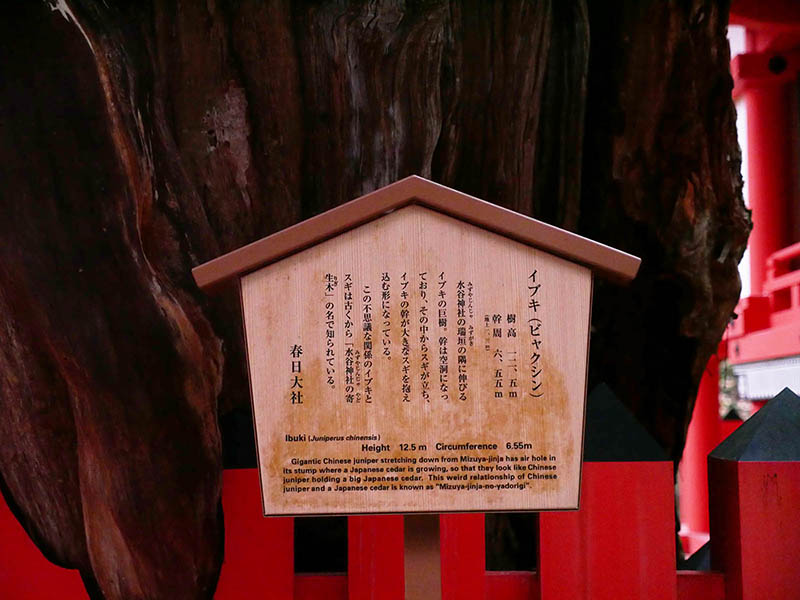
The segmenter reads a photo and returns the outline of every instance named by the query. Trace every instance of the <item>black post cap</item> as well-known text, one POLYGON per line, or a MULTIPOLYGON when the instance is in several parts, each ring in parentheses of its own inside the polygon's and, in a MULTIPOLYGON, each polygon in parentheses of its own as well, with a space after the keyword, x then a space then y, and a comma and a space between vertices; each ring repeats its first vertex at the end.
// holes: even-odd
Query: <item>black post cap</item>
POLYGON ((713 458, 740 462, 769 461, 781 462, 786 461, 800 461, 800 398, 789 389, 785 389, 767 403, 757 412, 741 425, 708 455, 713 458))
POLYGON ((604 462, 664 461, 668 459, 664 450, 623 404, 609 387, 603 383, 594 388, 587 399, 584 453, 584 461, 604 462))

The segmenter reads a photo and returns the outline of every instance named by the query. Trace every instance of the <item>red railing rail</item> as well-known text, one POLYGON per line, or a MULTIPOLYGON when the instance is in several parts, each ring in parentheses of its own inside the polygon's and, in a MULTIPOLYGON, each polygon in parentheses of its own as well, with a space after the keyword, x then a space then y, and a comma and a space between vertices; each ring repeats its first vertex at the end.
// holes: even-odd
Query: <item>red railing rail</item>
POLYGON ((800 242, 799 242, 783 248, 771 254, 767 259, 768 269, 773 269, 780 268, 781 265, 784 265, 793 259, 800 258, 800 242))
POLYGON ((800 339, 796 333, 800 324, 800 242, 773 252, 767 259, 761 294, 740 299, 735 309, 736 319, 731 321, 726 329, 724 338, 728 345, 728 357, 732 364, 759 362, 800 354, 800 339))
MULTIPOLYGON (((441 515, 440 520, 442 599, 515 600, 582 598, 597 600, 625 598, 722 600, 725 596, 722 574, 675 571, 674 488, 671 462, 584 463, 580 511, 540 513, 537 541, 541 561, 536 572, 486 572, 483 514, 441 515)), ((403 542, 403 516, 348 517, 348 573, 295 574, 293 518, 262 518, 256 469, 225 470, 223 484, 226 537, 225 558, 215 598, 222 600, 258 598, 284 600, 404 599, 403 542)), ((0 598, 57 598, 68 600, 87 598, 77 573, 56 567, 44 559, 4 505, 0 503, 0 598)))
POLYGON ((765 292, 770 298, 771 307, 773 312, 778 312, 784 310, 795 310, 800 309, 800 269, 791 269, 792 260, 800 259, 800 242, 774 252, 767 258, 767 275, 763 288, 765 292))
MULTIPOLYGON (((800 462, 739 462, 710 459, 712 565, 717 572, 675 571, 675 545, 673 467, 672 462, 584 462, 581 486, 581 507, 578 511, 540 513, 538 525, 530 534, 537 537, 539 563, 536 572, 486 572, 485 566, 484 518, 482 514, 440 515, 441 597, 446 600, 666 599, 673 600, 786 600, 800 598, 800 574, 794 563, 800 539, 797 511, 800 504, 800 462)), ((403 516, 360 516, 348 518, 348 573, 300 574, 294 572, 294 526, 292 518, 262 518, 258 476, 255 469, 225 470, 223 481, 223 506, 225 513, 225 558, 215 598, 225 600, 259 598, 281 600, 402 600, 405 594, 403 516)), ((46 561, 23 531, 4 503, 0 502, 0 597, 12 599, 51 598, 70 600, 88 598, 76 572, 58 568, 46 561)))

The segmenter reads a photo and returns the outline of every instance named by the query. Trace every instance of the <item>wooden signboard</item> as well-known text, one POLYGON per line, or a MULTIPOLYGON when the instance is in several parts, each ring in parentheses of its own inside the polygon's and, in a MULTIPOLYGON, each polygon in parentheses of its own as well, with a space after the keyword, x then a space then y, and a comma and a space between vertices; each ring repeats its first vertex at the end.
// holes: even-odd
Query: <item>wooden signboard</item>
POLYGON ((195 269, 199 284, 208 288, 233 275, 240 278, 264 510, 266 515, 441 512, 572 509, 578 506, 593 268, 622 280, 634 276, 639 259, 413 176, 195 269))

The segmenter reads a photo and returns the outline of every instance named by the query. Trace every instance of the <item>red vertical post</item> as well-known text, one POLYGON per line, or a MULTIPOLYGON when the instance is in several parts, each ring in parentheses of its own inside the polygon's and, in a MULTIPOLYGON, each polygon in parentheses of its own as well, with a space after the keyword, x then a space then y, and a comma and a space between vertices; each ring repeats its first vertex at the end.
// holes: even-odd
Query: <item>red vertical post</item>
POLYGON ((800 426, 800 398, 788 389, 784 389, 716 448, 708 458, 711 518, 711 550, 712 568, 725 572, 727 600, 754 600, 762 598, 773 600, 797 599, 800 589, 800 572, 796 567, 796 557, 800 542, 797 511, 800 506, 800 438, 797 433, 800 426))
POLYGON ((690 555, 709 540, 707 456, 719 442, 719 356, 713 355, 709 361, 699 387, 691 421, 688 429, 685 447, 679 469, 679 512, 687 543, 683 549, 690 555))
POLYGON ((486 577, 485 568, 486 561, 485 548, 485 516, 484 513, 454 514, 440 516, 441 545, 442 600, 483 600, 485 596, 486 577))
MULTIPOLYGON (((793 138, 790 134, 793 126, 791 84, 754 84, 750 83, 744 92, 747 114, 748 174, 748 191, 750 207, 752 211, 753 229, 749 237, 751 293, 754 296, 762 294, 768 256, 789 243, 789 202, 793 194, 795 171, 793 163, 793 138)), ((758 50, 758 35, 754 33, 748 37, 748 51, 758 50)))
POLYGON ((677 582, 675 566, 674 504, 672 463, 667 461, 643 461, 639 462, 584 462, 581 489, 581 507, 579 511, 542 513, 540 519, 539 581, 542 600, 557 600, 562 598, 594 600, 615 600, 621 598, 647 598, 651 600, 675 600, 677 582))
POLYGON ((711 458, 708 463, 711 494, 711 544, 712 568, 725 573, 726 600, 754 600, 764 598, 772 600, 796 600, 800 591, 800 572, 797 568, 797 553, 800 548, 800 530, 797 513, 800 502, 800 462, 741 462, 711 458))
POLYGON ((399 515, 383 515, 379 516, 348 516, 348 596, 350 600, 404 600, 404 572, 403 517, 399 515))
POLYGON ((223 472, 223 507, 225 522, 225 556, 215 598, 219 600, 232 600, 257 596, 273 598, 277 600, 291 600, 294 596, 294 544, 293 519, 289 517, 264 518, 261 502, 259 478, 257 469, 228 469, 223 472))
POLYGON ((800 592, 800 572, 797 568, 797 552, 800 547, 800 529, 797 516, 800 499, 800 398, 788 389, 784 389, 716 448, 708 458, 711 518, 711 549, 712 569, 725 572, 726 600, 754 600, 765 598, 772 600, 795 600, 800 592))

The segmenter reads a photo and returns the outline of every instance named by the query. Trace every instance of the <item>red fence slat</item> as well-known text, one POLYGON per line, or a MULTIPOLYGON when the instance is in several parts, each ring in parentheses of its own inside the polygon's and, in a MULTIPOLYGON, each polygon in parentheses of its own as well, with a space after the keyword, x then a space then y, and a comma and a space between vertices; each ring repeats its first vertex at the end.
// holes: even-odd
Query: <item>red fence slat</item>
POLYGON ((800 572, 797 568, 797 553, 800 548, 800 528, 797 515, 800 504, 800 464, 796 462, 739 462, 708 458, 710 495, 712 568, 725 572, 726 600, 754 600, 765 598, 772 600, 796 600, 800 595, 800 572))
POLYGON ((348 592, 350 600, 404 600, 404 570, 403 519, 402 515, 382 515, 378 516, 348 516, 348 592))
POLYGON ((448 514, 440 516, 441 544, 442 600, 469 600, 474 599, 483 600, 485 592, 485 516, 482 512, 470 514, 448 514))
POLYGON ((676 596, 674 506, 672 462, 584 462, 581 492, 581 510, 574 512, 541 513, 540 518, 539 573, 542 600, 570 599, 613 600, 621 598, 646 598, 650 600, 674 600, 676 596))
POLYGON ((294 593, 294 544, 293 519, 288 517, 272 518, 263 518, 258 473, 257 469, 230 469, 223 472, 223 507, 225 523, 225 557, 215 598, 219 600, 237 600, 261 596, 276 600, 292 600, 294 593))

